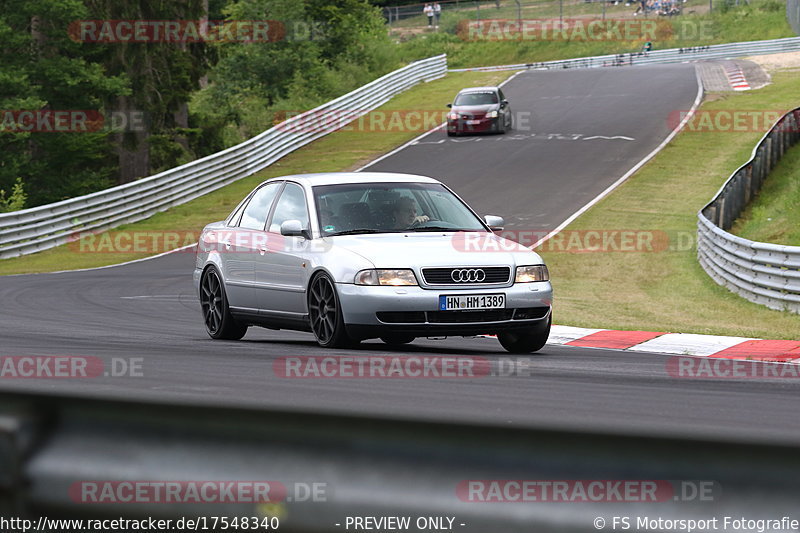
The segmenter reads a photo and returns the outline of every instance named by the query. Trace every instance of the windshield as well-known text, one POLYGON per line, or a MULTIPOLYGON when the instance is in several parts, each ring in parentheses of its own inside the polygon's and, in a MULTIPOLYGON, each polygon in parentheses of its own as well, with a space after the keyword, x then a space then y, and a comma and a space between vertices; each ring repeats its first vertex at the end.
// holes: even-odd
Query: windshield
POLYGON ((489 105, 498 103, 498 98, 496 93, 492 92, 472 92, 470 93, 463 93, 458 95, 454 103, 455 105, 460 106, 489 105))
POLYGON ((342 234, 448 230, 453 231, 486 231, 482 221, 472 213, 468 207, 445 187, 440 184, 410 183, 364 183, 321 186, 313 187, 319 221, 322 234, 326 236, 342 234))

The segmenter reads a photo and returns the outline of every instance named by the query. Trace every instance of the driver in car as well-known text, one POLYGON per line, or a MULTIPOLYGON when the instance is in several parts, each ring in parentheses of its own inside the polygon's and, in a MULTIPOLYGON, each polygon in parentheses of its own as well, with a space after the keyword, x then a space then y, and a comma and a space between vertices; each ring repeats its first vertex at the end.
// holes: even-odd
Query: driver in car
POLYGON ((402 196, 395 201, 392 211, 395 229, 401 229, 410 228, 429 221, 428 215, 421 215, 417 216, 417 211, 416 202, 411 198, 406 196, 402 196))

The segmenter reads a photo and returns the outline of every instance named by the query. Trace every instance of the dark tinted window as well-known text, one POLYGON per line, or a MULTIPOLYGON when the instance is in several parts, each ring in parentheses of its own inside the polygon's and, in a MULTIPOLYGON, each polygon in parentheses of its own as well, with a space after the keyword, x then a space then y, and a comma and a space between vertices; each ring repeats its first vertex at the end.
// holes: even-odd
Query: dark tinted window
POLYGON ((458 230, 485 231, 483 224, 460 200, 441 184, 419 183, 362 183, 320 186, 313 187, 322 235, 334 235, 338 233, 358 231, 369 232, 424 231, 427 226, 458 230), (412 224, 411 220, 416 216, 427 217, 427 221, 412 224))
POLYGON ((498 101, 497 93, 493 92, 475 92, 471 93, 463 93, 458 95, 455 102, 455 105, 463 106, 496 104, 498 101))

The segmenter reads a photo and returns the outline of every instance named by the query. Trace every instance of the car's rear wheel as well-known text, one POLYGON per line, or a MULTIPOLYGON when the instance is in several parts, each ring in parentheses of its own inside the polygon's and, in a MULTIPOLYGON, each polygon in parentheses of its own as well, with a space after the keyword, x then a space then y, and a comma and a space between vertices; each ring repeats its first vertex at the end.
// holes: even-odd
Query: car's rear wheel
POLYGON ((339 348, 351 345, 355 342, 348 337, 339 300, 333 282, 327 274, 320 272, 311 282, 308 293, 308 305, 311 328, 319 345, 328 348, 339 348))
POLYGON ((212 339, 233 340, 240 340, 245 334, 249 326, 235 320, 231 314, 224 285, 216 268, 211 266, 203 274, 200 285, 200 301, 207 333, 212 339))
POLYGON ((530 353, 538 351, 545 345, 550 333, 551 325, 551 317, 548 317, 547 321, 537 325, 527 330, 503 332, 498 335, 498 339, 504 349, 511 353, 530 353))
POLYGON ((414 341, 416 337, 412 335, 394 334, 388 334, 380 337, 381 341, 389 345, 402 345, 410 343, 414 341))

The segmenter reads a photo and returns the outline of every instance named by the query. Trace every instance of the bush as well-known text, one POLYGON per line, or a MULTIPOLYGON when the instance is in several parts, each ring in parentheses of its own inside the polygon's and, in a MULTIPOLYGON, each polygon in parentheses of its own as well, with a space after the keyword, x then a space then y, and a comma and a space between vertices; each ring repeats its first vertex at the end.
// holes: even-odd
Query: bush
POLYGON ((0 190, 0 212, 6 212, 17 211, 23 209, 28 195, 25 193, 22 179, 18 177, 13 186, 10 196, 7 199, 5 190, 0 190))

